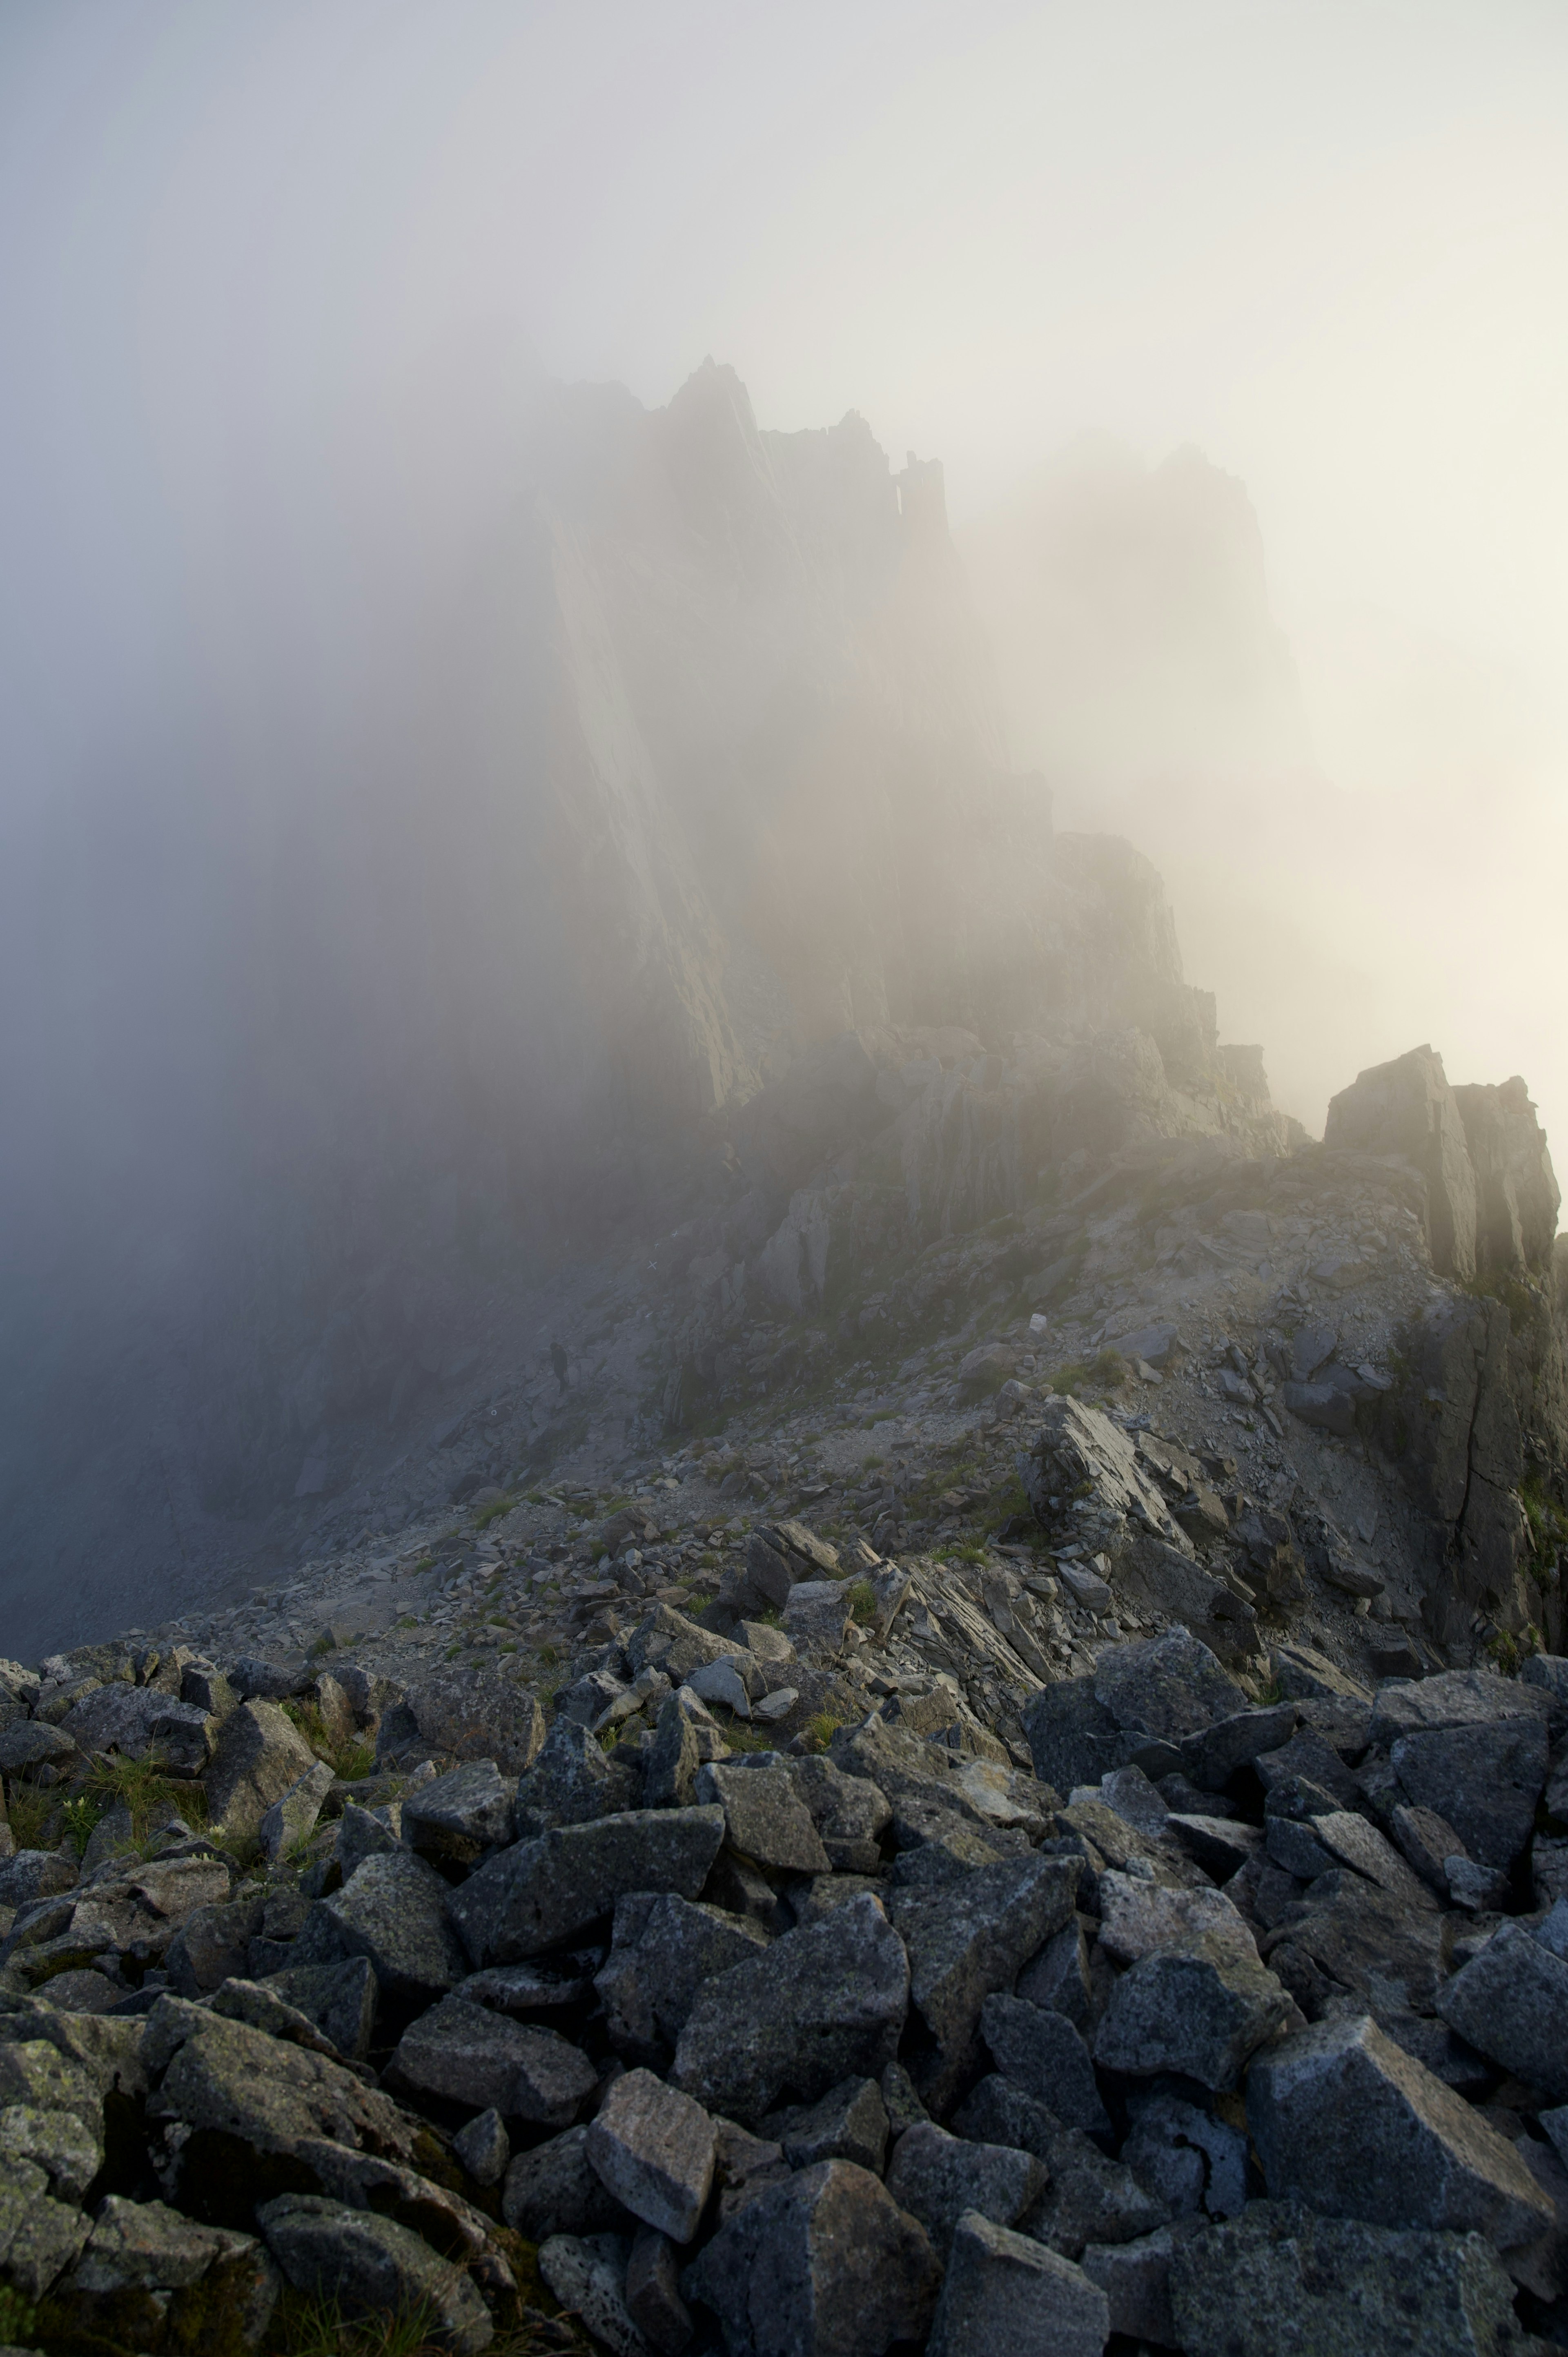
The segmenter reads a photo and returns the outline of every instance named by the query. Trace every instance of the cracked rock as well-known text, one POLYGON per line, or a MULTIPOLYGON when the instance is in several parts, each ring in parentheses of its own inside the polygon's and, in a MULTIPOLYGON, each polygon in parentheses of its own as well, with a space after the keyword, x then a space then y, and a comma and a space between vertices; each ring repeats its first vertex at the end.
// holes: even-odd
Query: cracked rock
POLYGON ((597 2072, 580 2050, 553 2031, 497 2014, 459 1995, 449 1995, 405 2030, 389 2067, 398 2083, 418 2094, 436 2097, 478 2110, 492 2105, 503 2115, 553 2127, 567 2126, 597 2083, 597 2072))
POLYGON ((1165 1949, 1146 1953, 1116 1982, 1095 2039, 1094 2058, 1100 2067, 1142 2079, 1174 2071, 1217 2093, 1234 2087, 1250 2056, 1283 2025, 1293 2010, 1290 1996, 1272 1972, 1212 1937, 1203 1937, 1186 1949, 1165 1949))
POLYGON ((1444 2019, 1473 2046, 1532 2087, 1539 2088, 1559 2104, 1568 2101, 1568 1964, 1518 1923, 1505 1922, 1482 1950, 1437 1992, 1437 2007, 1444 2019))
POLYGON ((983 2350, 990 2357, 1100 2357, 1110 2331, 1110 2308, 1105 2293, 1077 2265, 1035 2241, 970 2212, 960 2221, 929 2343, 929 2357, 970 2357, 983 2350))
POLYGON ((1091 2133, 1108 2133, 1112 2125, 1101 2097, 1089 2051, 1077 2029, 1061 2013, 1044 2009, 1017 1996, 997 1992, 986 1997, 982 2011, 982 2033, 1000 2073, 1043 2102, 1067 2125, 1091 2133))
POLYGON ((695 1789, 698 1802, 720 1804, 724 1808, 727 1840, 736 1850, 765 1869, 810 1875, 830 1870, 832 1862, 784 1762, 765 1757, 705 1765, 698 1771, 695 1789))
POLYGON ((961 2217, 972 2211, 998 2224, 1010 2227, 1031 2207, 1046 2186, 1048 2172, 1037 2157, 1024 2150, 956 2136, 929 2122, 911 2127, 897 2140, 887 2171, 887 2190, 897 2202, 920 2222, 945 2263, 961 2217))
POLYGON ((474 2357, 494 2339, 494 2324, 476 2287, 457 2266, 439 2257, 421 2237, 392 2219, 319 2197, 286 2194, 259 2205, 255 2215, 272 2255, 289 2282, 301 2292, 336 2302, 345 2316, 384 2316, 427 2303, 448 2346, 461 2357, 474 2357))
POLYGON ((451 1896, 450 1915, 476 1966, 525 1960, 572 1939, 611 1913, 618 1898, 633 1890, 653 1890, 695 1899, 703 1888, 725 1835, 725 1814, 718 1805, 693 1808, 628 1812, 556 1828, 514 1845, 482 1866, 451 1896))
POLYGON ((764 2136, 778 2142, 789 2167, 798 2169, 832 2158, 851 2160, 880 2176, 883 2170, 889 2135, 889 2114, 877 2082, 869 2079, 848 2079, 831 2090, 814 2104, 771 2114, 761 2123, 764 2136))

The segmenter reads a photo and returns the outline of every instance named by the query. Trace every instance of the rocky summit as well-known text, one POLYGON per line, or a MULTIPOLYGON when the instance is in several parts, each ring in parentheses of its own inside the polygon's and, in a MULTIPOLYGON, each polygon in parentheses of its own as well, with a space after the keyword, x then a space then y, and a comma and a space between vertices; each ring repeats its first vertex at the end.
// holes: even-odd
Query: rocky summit
POLYGON ((0 2325, 13 2346, 75 2357, 403 2347, 779 2357, 1020 2357, 1178 2349, 1197 2357, 1545 2352, 1568 2344, 1568 1660, 1562 1591, 1568 1391, 1556 1182, 1523 1085, 1454 1089, 1428 1048, 1359 1075, 1311 1145, 1266 1107, 1260 1071, 1208 1058, 1206 1098, 1102 1043, 1049 1069, 960 1035, 844 1034, 751 1101, 747 1135, 792 1178, 781 1223, 759 1232, 757 1189, 722 1171, 705 1209, 557 1306, 550 1388, 515 1372, 439 1439, 439 1510, 377 1526, 235 1605, 0 1671, 0 2325))
POLYGON ((821 436, 761 435, 736 380, 709 366, 664 414, 564 398, 535 531, 538 744, 555 748, 518 852, 535 899, 506 907, 540 1021, 523 1072, 476 1057, 413 1175, 381 1142, 413 1126, 354 1113, 338 1192, 303 1163, 199 1292, 201 1348, 147 1315, 78 1421, 9 1422, 16 1652, 89 1638, 0 1674, 0 2346, 63 2357, 607 2351, 615 2357, 1481 2357, 1568 2349, 1568 1285, 1553 1168, 1523 1079, 1455 1086, 1430 1045, 1359 1073, 1333 1101, 1321 1143, 1273 1103, 1260 1047, 1223 1042, 1213 997, 1187 981, 1159 877, 1127 844, 1054 831, 1044 783, 1005 773, 933 467, 892 474, 858 419, 821 436), (84 1419, 115 1459, 72 1491, 84 1419))

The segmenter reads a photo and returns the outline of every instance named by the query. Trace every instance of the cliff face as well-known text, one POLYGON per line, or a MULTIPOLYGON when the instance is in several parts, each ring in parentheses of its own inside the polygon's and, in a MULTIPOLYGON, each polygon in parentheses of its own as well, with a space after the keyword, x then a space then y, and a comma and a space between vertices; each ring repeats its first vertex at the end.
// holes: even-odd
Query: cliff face
MULTIPOLYGON (((739 1153, 756 1184, 746 1221, 775 1234, 813 1160, 776 1146, 816 1091, 828 1043, 857 1034, 873 1087, 896 1095, 904 1215, 923 1230, 1005 1200, 1049 1155, 1107 1150, 1133 1128, 1278 1139, 1255 1051, 1219 1050, 1213 1000, 1187 985, 1159 876, 1123 842, 1054 833, 1045 782, 1008 769, 991 660, 949 533, 939 464, 890 465, 862 419, 790 436, 760 430, 735 372, 707 361, 661 412, 615 388, 554 389, 520 424, 519 494, 497 512, 464 590, 405 644, 380 650, 375 726, 360 728, 350 691, 248 807, 220 774, 200 780, 202 867, 188 896, 170 894, 158 952, 178 974, 170 1066, 201 1118, 148 1127, 140 1211, 107 1186, 58 1226, 50 1272, 17 1289, 3 1492, 10 1596, 65 1579, 85 1612, 161 1580, 197 1587, 217 1564, 290 1548, 323 1500, 351 1494, 366 1465, 407 1452, 460 1385, 477 1318, 534 1320, 530 1287, 564 1255, 669 1225, 720 1157, 739 1153), (182 1007, 200 1006, 202 1055, 180 1046, 182 1007)), ((104 1017, 102 1050, 134 1095, 150 1027, 104 1017)), ((139 1006, 133 941, 103 975, 103 999, 139 1006)))

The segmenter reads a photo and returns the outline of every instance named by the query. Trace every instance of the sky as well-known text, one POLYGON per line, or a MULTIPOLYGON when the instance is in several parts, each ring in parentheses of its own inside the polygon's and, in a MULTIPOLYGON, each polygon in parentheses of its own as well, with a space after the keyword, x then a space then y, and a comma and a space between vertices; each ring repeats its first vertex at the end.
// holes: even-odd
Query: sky
MULTIPOLYGON (((889 451, 942 457, 954 522, 983 516, 1074 436, 1108 431, 1152 461, 1189 442, 1245 482, 1261 522, 1274 606, 1297 657, 1318 766, 1339 797, 1348 897, 1324 889, 1297 915, 1365 976, 1366 1062, 1431 1036, 1457 1080, 1525 1071, 1568 1157, 1562 889, 1568 813, 1568 14, 1557 0, 1102 1, 1098 6, 863 3, 522 5, 522 0, 0 0, 0 358, 9 425, 0 456, 0 791, 26 799, 161 708, 193 625, 214 629, 208 553, 241 504, 340 498, 367 565, 377 562, 371 459, 410 451, 454 536, 500 491, 483 468, 531 371, 618 381, 660 404, 707 352, 736 365, 767 425, 821 425, 857 408, 889 451)), ((1302 1016, 1230 959, 1231 1036, 1263 1036, 1280 1093, 1316 1127, 1328 1087, 1325 1059, 1263 1027, 1302 1016)), ((1190 974, 1208 980, 1202 924, 1177 895, 1190 974)), ((301 638, 331 584, 297 584, 301 638)))

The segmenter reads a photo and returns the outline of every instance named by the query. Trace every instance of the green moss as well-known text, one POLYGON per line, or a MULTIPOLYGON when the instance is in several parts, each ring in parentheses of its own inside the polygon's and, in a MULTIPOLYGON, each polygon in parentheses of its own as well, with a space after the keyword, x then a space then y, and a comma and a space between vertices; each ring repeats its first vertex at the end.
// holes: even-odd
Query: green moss
POLYGON ((1089 1371, 1080 1362, 1068 1362, 1055 1371, 1048 1378, 1049 1387, 1054 1394, 1062 1396, 1071 1395, 1086 1385, 1090 1380, 1089 1371))
POLYGON ((854 1582, 846 1592, 852 1619, 858 1626, 868 1626, 875 1620, 877 1608, 875 1591, 869 1580, 862 1578, 854 1582))
POLYGON ((517 1501, 510 1495, 504 1495, 501 1499, 492 1501, 476 1512, 473 1518, 476 1531, 483 1531, 499 1519, 511 1512, 517 1501))
POLYGON ((808 1752, 814 1753, 824 1751, 828 1749, 835 1733, 844 1721, 830 1713, 823 1712, 815 1715, 806 1722, 800 1731, 803 1744, 808 1752))
POLYGON ((124 1807, 131 1815, 133 1839, 139 1844, 147 1838, 155 1816, 174 1813, 194 1826, 206 1823, 207 1810, 205 1792, 200 1783, 170 1777, 155 1748, 139 1761, 108 1754, 96 1760, 78 1796, 94 1805, 101 1816, 113 1807, 124 1807))
POLYGON ((17 1849, 36 1849, 46 1846, 42 1837, 50 1819, 59 1805, 53 1794, 18 1781, 12 1781, 8 1790, 7 1814, 17 1849))

